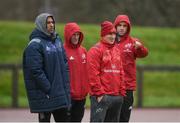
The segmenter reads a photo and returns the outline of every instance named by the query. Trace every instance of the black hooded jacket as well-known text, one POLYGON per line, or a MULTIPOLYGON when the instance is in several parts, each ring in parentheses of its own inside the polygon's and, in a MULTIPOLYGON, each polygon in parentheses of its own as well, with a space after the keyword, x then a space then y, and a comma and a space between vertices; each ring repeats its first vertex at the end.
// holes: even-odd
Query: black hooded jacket
POLYGON ((32 33, 30 36, 30 41, 28 45, 24 51, 23 58, 23 68, 25 84, 31 112, 47 112, 52 111, 58 109, 62 107, 69 107, 70 105, 70 92, 69 77, 68 73, 69 73, 68 65, 64 48, 61 40, 57 34, 53 41, 52 42, 52 38, 48 35, 36 28, 32 33))

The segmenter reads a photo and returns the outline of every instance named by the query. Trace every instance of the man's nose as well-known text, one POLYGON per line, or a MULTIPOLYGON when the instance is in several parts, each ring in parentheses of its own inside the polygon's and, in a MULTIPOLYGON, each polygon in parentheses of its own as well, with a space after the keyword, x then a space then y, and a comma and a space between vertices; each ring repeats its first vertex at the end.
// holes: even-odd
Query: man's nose
POLYGON ((79 39, 79 36, 77 35, 74 37, 77 39, 79 39))
POLYGON ((52 23, 49 25, 54 26, 54 24, 52 23))

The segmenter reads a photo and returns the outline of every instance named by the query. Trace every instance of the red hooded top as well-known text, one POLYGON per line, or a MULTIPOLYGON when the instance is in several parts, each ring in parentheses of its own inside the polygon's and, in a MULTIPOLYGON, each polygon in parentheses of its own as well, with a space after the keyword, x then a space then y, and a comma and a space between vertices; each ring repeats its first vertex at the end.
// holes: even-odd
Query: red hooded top
POLYGON ((120 37, 121 38, 116 40, 117 44, 116 46, 120 49, 121 53, 122 60, 123 64, 124 72, 124 79, 126 87, 126 90, 136 90, 136 58, 142 58, 148 55, 148 49, 142 45, 137 49, 135 49, 135 41, 139 41, 140 43, 139 39, 131 37, 130 35, 131 25, 129 19, 127 15, 119 15, 115 20, 114 24, 116 28, 118 24, 123 21, 124 22, 125 22, 128 24, 128 28, 127 32, 124 36, 120 37))
POLYGON ((125 96, 125 87, 123 79, 123 70, 120 55, 119 49, 118 49, 113 45, 105 43, 102 39, 99 43, 98 43, 88 51, 88 67, 89 79, 90 91, 90 95, 99 96, 106 94, 113 95, 120 95, 125 96))
POLYGON ((87 52, 85 48, 81 46, 81 44, 83 40, 83 34, 81 31, 79 26, 75 23, 69 23, 65 25, 64 35, 65 39, 65 43, 64 46, 67 56, 70 72, 70 79, 71 95, 72 99, 77 100, 81 100, 86 98, 88 91, 88 85, 87 68, 87 52), (71 38, 74 33, 77 33, 75 32, 80 32, 80 40, 78 44, 79 45, 73 45, 71 42, 71 38))

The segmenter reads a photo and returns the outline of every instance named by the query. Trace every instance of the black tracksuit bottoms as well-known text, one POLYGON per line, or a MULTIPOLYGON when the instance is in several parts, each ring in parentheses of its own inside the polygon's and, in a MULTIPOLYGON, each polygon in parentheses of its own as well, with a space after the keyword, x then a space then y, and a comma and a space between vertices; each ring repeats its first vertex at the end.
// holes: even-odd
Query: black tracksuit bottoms
POLYGON ((38 113, 39 122, 50 122, 51 117, 51 113, 53 115, 55 122, 69 122, 68 108, 61 108, 56 110, 55 110, 51 112, 44 112, 38 113))
POLYGON ((126 90, 126 97, 124 97, 123 105, 122 106, 121 113, 120 117, 119 122, 129 122, 132 108, 133 106, 134 99, 133 94, 133 90, 126 90))
POLYGON ((72 98, 71 102, 72 106, 70 112, 70 121, 73 122, 81 122, 82 119, 84 115, 85 109, 85 105, 86 99, 80 100, 73 100, 72 98))

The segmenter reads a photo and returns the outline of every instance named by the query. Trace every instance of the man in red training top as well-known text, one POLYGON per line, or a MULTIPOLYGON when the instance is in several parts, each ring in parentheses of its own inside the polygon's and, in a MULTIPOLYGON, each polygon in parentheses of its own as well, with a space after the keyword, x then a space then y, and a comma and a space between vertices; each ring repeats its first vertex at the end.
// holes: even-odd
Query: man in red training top
POLYGON ((81 121, 83 117, 85 108, 84 109, 87 94, 88 92, 88 87, 87 68, 87 53, 85 48, 81 46, 81 44, 83 40, 83 34, 81 31, 79 26, 75 23, 67 23, 65 26, 64 32, 65 42, 64 46, 67 56, 70 73, 71 100, 72 105, 71 110, 71 114, 70 121, 73 122, 81 122, 81 121))
POLYGON ((89 80, 90 90, 91 108, 90 121, 93 122, 118 122, 122 103, 123 103, 123 96, 125 96, 125 86, 123 80, 123 71, 119 48, 115 47, 114 48, 115 43, 116 31, 112 23, 108 21, 104 21, 101 25, 101 40, 94 46, 88 51, 88 70, 89 80))
POLYGON ((129 19, 127 15, 118 15, 115 20, 114 25, 116 29, 117 33, 116 40, 116 47, 118 47, 121 53, 122 62, 124 71, 124 80, 126 88, 126 95, 127 95, 124 99, 119 122, 129 122, 131 111, 133 104, 134 97, 133 96, 133 91, 135 91, 136 87, 136 58, 142 58, 147 56, 148 54, 148 49, 145 47, 143 45, 139 40, 139 39, 131 37, 130 35, 131 25, 129 19))

